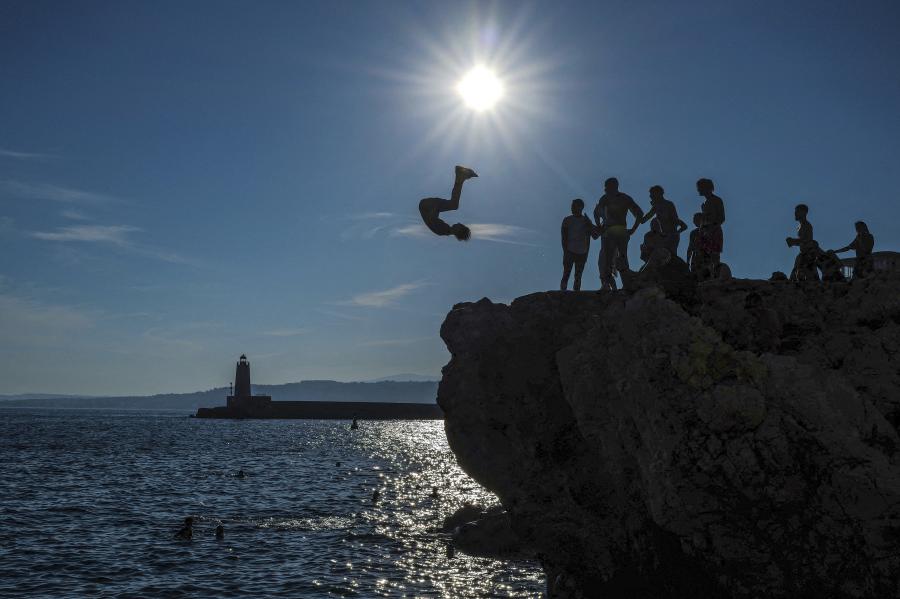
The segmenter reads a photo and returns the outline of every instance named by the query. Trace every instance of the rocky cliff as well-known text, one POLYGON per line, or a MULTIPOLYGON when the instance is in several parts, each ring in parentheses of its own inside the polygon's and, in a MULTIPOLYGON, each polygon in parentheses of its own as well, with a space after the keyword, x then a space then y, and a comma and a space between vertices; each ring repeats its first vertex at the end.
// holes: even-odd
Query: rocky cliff
POLYGON ((539 293, 517 299, 509 306, 484 300, 454 306, 440 332, 452 355, 438 391, 449 442, 464 470, 500 497, 516 533, 539 555, 547 572, 549 597, 745 598, 756 597, 900 597, 900 310, 900 279, 875 279, 826 286, 745 280, 679 285, 632 284, 632 290, 613 293, 539 293))

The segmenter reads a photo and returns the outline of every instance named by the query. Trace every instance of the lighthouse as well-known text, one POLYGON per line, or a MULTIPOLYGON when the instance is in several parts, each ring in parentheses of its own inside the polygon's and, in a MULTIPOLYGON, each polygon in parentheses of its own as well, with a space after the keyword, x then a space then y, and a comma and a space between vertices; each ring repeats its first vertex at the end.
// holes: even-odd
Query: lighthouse
POLYGON ((236 365, 236 370, 234 382, 234 397, 251 397, 250 374, 250 365, 248 359, 242 353, 236 365))
POLYGON ((260 417, 271 405, 271 396, 263 395, 251 395, 250 362, 243 353, 236 364, 233 395, 227 396, 226 406, 246 417, 260 417))

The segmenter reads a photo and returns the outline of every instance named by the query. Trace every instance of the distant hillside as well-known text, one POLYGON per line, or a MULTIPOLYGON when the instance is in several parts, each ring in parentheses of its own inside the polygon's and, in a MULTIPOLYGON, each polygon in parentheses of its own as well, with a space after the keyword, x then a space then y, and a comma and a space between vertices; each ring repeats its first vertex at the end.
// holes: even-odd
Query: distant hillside
POLYGON ((402 374, 397 374, 364 381, 369 383, 395 381, 396 382, 440 382, 440 377, 410 373, 400 373, 402 374))
MULTIPOLYGON (((274 401, 331 401, 354 402, 435 403, 437 391, 437 382, 400 382, 388 381, 368 383, 346 383, 322 380, 276 385, 253 385, 253 394, 271 395, 274 401)), ((199 407, 213 407, 225 404, 225 398, 228 393, 228 388, 217 388, 211 390, 180 394, 164 394, 148 396, 95 397, 37 395, 4 396, 3 407, 35 407, 102 408, 125 409, 158 409, 194 411, 199 407)))

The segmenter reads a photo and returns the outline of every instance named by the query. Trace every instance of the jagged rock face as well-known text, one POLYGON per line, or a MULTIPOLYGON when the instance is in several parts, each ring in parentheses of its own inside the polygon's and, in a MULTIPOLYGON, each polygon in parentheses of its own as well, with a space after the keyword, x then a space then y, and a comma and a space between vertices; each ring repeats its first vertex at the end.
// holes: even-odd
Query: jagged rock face
POLYGON ((632 293, 540 293, 518 299, 509 306, 483 301, 455 306, 440 331, 452 355, 438 392, 448 438, 464 470, 499 495, 519 536, 531 543, 544 562, 551 596, 622 597, 900 597, 900 470, 897 466, 900 358, 900 281, 878 280, 823 288, 775 282, 737 281, 700 284, 692 298, 674 302, 652 287, 632 293), (743 308, 745 297, 753 290, 762 296, 764 307, 751 313, 743 308))

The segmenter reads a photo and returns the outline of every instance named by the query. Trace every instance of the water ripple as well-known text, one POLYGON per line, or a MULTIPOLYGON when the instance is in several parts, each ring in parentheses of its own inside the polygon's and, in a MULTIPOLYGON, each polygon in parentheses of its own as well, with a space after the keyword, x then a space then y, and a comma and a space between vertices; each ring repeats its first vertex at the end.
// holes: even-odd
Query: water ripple
POLYGON ((462 472, 447 445, 441 421, 363 422, 359 431, 349 432, 346 423, 330 421, 217 421, 190 419, 176 413, 0 409, 0 475, 4 481, 0 512, 0 597, 249 597, 538 597, 543 589, 540 568, 533 562, 510 563, 458 555, 451 559, 446 556, 447 536, 438 531, 444 517, 466 502, 492 503, 496 499, 462 472), (175 541, 172 536, 186 515, 195 517, 193 542, 175 541), (225 541, 216 541, 213 530, 220 522, 226 529, 225 541))

